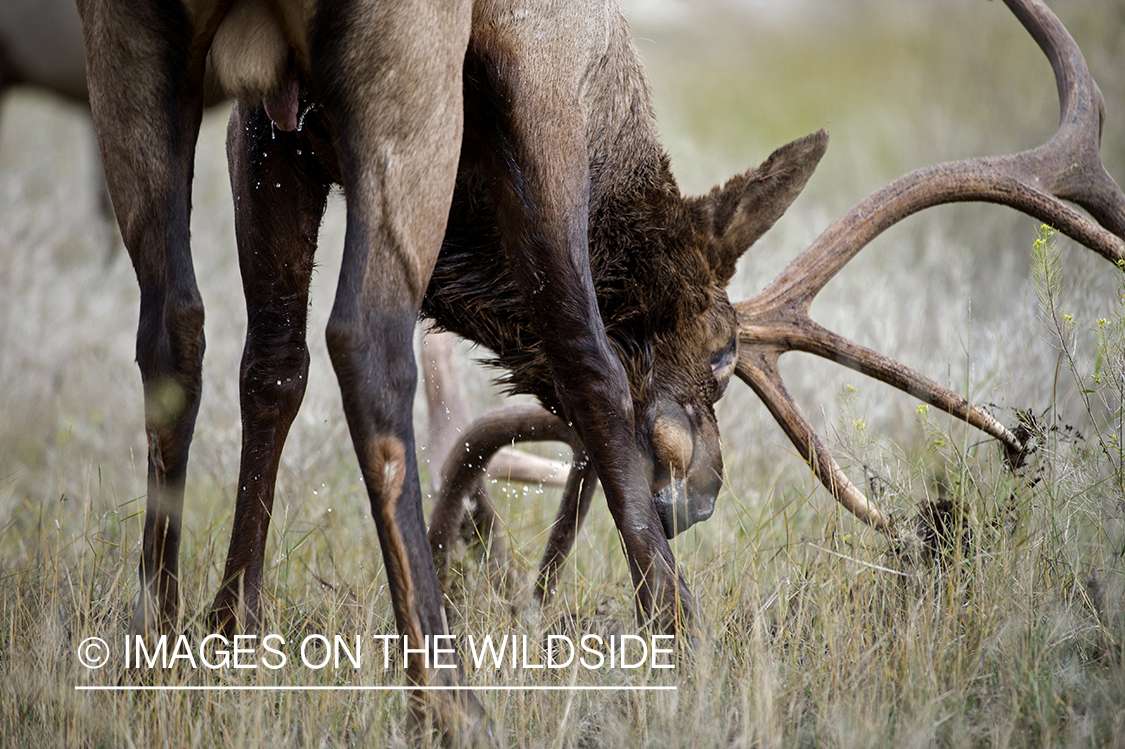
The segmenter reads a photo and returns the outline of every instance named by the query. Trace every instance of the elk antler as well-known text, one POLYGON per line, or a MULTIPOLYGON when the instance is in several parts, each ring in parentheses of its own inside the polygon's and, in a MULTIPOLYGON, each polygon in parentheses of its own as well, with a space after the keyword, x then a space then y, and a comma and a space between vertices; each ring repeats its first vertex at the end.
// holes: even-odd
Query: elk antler
POLYGON ((516 442, 541 441, 559 441, 575 447, 578 443, 575 432, 561 419, 537 404, 523 404, 497 408, 478 418, 463 436, 464 446, 450 451, 443 467, 441 484, 442 492, 455 496, 463 496, 471 483, 484 473, 493 455, 503 447, 516 442))
MULTIPOLYGON (((457 338, 453 333, 437 330, 428 323, 425 327, 423 351, 426 363, 423 369, 429 419, 429 440, 431 467, 431 489, 437 494, 441 478, 441 470, 463 431, 470 429, 471 415, 468 405, 469 399, 463 384, 461 372, 455 352, 457 338)), ((481 477, 504 479, 515 482, 559 486, 565 486, 569 465, 504 446, 496 450, 481 477)))
POLYGON ((501 571, 501 578, 506 580, 507 550, 502 537, 495 534, 497 518, 484 478, 489 477, 515 482, 559 486, 567 484, 569 465, 514 449, 508 446, 520 434, 535 435, 534 426, 518 416, 519 410, 509 412, 501 418, 516 419, 524 430, 509 428, 498 439, 494 421, 484 420, 483 425, 471 426, 468 401, 454 349, 457 338, 451 333, 439 331, 427 326, 423 346, 427 361, 424 369, 429 418, 431 468, 430 485, 437 499, 429 533, 433 555, 440 575, 444 578, 452 546, 456 541, 479 542, 492 566, 501 571), (462 497, 471 496, 471 512, 464 513, 462 497), (463 447, 454 445, 464 436, 463 447))
MULTIPOLYGON (((592 465, 587 459, 575 432, 561 419, 537 404, 524 404, 494 409, 476 420, 463 436, 463 446, 452 449, 445 461, 429 529, 429 539, 440 578, 444 576, 450 553, 464 514, 462 498, 478 486, 486 471, 496 470, 495 455, 514 442, 557 441, 569 444, 574 453, 572 466, 567 475, 563 498, 547 544, 535 593, 540 600, 551 595, 556 571, 569 552, 587 511, 597 482, 592 465)), ((489 518, 493 515, 487 491, 473 493, 479 511, 489 518), (488 502, 486 509, 478 506, 488 502)), ((483 535, 492 533, 492 523, 488 522, 479 532, 483 535)), ((490 539, 480 538, 487 543, 490 539)))
POLYGON ((860 520, 885 531, 889 522, 848 479, 787 391, 776 364, 785 351, 803 351, 827 358, 887 383, 974 425, 1002 442, 1011 455, 1023 451, 1022 443, 993 417, 955 393, 899 363, 822 328, 807 313, 814 297, 846 263, 881 232, 912 214, 932 206, 951 202, 982 201, 1011 206, 1051 225, 1116 264, 1125 258, 1125 195, 1103 167, 1098 154, 1105 112, 1103 99, 1077 45, 1056 16, 1040 0, 1004 0, 1046 54, 1054 71, 1060 99, 1060 126, 1055 136, 1039 147, 1013 155, 972 159, 931 166, 911 172, 871 194, 834 222, 769 285, 753 297, 736 305, 740 328, 740 348, 736 373, 756 392, 830 493, 860 520), (1084 208, 1096 222, 1062 201, 1066 199, 1084 208))
MULTIPOLYGON (((445 462, 429 531, 431 547, 440 576, 444 577, 455 533, 463 515, 461 499, 477 485, 487 469, 491 473, 496 467, 495 457, 510 443, 524 441, 559 441, 569 444, 573 451, 572 464, 567 474, 564 492, 540 565, 540 571, 533 595, 542 603, 554 596, 557 571, 568 555, 589 508, 598 481, 595 471, 574 431, 561 419, 535 403, 495 409, 476 420, 464 435, 464 448, 452 450, 445 462)), ((485 491, 484 496, 474 495, 477 503, 490 501, 485 491)), ((481 529, 481 533, 491 533, 490 525, 481 529)))

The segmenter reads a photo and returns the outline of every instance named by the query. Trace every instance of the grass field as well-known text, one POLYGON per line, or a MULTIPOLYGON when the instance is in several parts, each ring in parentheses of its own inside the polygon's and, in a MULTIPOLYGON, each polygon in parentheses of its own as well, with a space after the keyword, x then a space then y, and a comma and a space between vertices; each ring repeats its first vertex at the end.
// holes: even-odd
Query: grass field
MULTIPOLYGON (((728 476, 714 516, 672 544, 700 607, 691 645, 670 671, 471 669, 472 685, 676 686, 663 692, 480 692, 504 743, 513 746, 1125 746, 1125 289, 1122 272, 1062 236, 1044 238, 1037 221, 993 205, 932 209, 887 232, 837 277, 813 306, 814 319, 907 363, 1034 434, 1037 450, 1019 472, 1006 468, 997 445, 909 398, 831 364, 794 354, 781 361, 788 387, 868 496, 909 523, 928 502, 960 508, 937 554, 898 550, 842 512, 817 483, 752 392, 736 383, 718 409, 728 476)), ((97 212, 92 134, 82 112, 35 92, 18 91, 4 101, 0 117, 0 743, 12 746, 319 746, 404 744, 403 696, 360 692, 76 692, 75 685, 114 685, 123 671, 120 647, 134 598, 146 483, 140 378, 132 358, 139 295, 127 259, 97 212), (79 643, 95 635, 116 648, 109 666, 93 672, 78 664, 79 643)), ((731 289, 733 300, 752 295, 850 204, 908 169, 937 161, 1030 148, 1051 136, 1058 116, 1050 67, 1002 4, 953 0, 909 4, 802 2, 800 12, 754 16, 746 7, 685 1, 635 4, 633 30, 651 76, 664 140, 684 192, 698 193, 762 160, 776 146, 824 126, 833 138, 821 167, 788 215, 746 255, 731 289)), ((283 456, 267 561, 267 630, 296 643, 312 633, 369 639, 395 630, 375 532, 323 341, 343 237, 343 202, 335 196, 324 225, 310 317, 311 384, 283 456)), ((229 538, 239 447, 237 372, 245 326, 223 149, 224 112, 205 117, 197 162, 192 230, 199 283, 207 309, 204 393, 190 465, 181 563, 184 627, 197 625, 216 590, 229 538)), ((449 613, 457 635, 627 634, 635 630, 627 568, 604 501, 598 498, 552 604, 538 612, 525 588, 498 593, 471 559, 458 566, 449 613)), ((1110 107, 1102 155, 1119 182, 1125 172, 1125 3, 1069 0, 1052 4, 1081 44, 1110 107)), ((155 685, 353 686, 402 684, 402 673, 367 657, 361 667, 159 671, 155 685)), ((496 484, 494 495, 520 576, 533 575, 558 499, 558 491, 496 484)), ((467 384, 480 410, 503 401, 478 366, 467 384)))

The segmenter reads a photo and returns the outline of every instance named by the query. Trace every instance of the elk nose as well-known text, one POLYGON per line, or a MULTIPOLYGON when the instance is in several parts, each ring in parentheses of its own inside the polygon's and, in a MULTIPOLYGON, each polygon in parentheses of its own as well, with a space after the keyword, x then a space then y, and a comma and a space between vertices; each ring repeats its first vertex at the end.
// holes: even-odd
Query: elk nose
POLYGON ((686 480, 679 478, 671 482, 652 497, 662 524, 666 536, 669 540, 684 531, 695 522, 692 509, 686 495, 686 480))
POLYGON ((658 406, 652 432, 652 456, 657 466, 653 498, 667 538, 671 538, 697 523, 707 520, 714 513, 716 498, 722 486, 722 463, 717 430, 713 422, 697 416, 697 412, 690 404, 682 405, 672 402, 664 402, 658 406))
POLYGON ((691 486, 690 478, 676 478, 654 495, 653 500, 662 524, 666 537, 670 539, 683 532, 695 524, 709 519, 713 513, 718 492, 721 487, 721 480, 717 479, 701 489, 691 486))
POLYGON ((722 478, 716 474, 713 479, 689 497, 689 502, 694 522, 702 522, 708 520, 714 512, 716 499, 722 486, 722 478))

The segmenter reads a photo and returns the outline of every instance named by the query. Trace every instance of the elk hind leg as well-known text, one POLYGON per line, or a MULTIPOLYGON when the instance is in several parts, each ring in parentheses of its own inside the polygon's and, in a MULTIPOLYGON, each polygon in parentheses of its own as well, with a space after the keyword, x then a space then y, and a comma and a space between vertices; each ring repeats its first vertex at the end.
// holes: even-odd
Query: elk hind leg
POLYGON ((204 61, 192 52, 194 29, 182 6, 163 8, 161 3, 140 1, 126 5, 91 1, 79 4, 84 28, 92 112, 107 183, 121 232, 139 283, 141 299, 136 354, 143 382, 148 453, 146 510, 140 566, 140 594, 130 628, 138 635, 170 630, 178 614, 178 556, 186 465, 199 404, 204 343, 202 301, 197 288, 189 246, 190 189, 195 146, 202 108, 200 95, 204 61))
POLYGON ((211 610, 214 631, 257 630, 260 623, 260 603, 265 548, 281 451, 306 389, 309 363, 306 335, 308 297, 319 226, 325 208, 330 179, 313 153, 330 151, 326 141, 315 138, 320 125, 311 117, 301 133, 275 131, 262 106, 241 101, 234 106, 228 129, 228 158, 235 204, 236 237, 248 316, 247 334, 240 370, 240 398, 242 446, 234 522, 222 585, 211 610))

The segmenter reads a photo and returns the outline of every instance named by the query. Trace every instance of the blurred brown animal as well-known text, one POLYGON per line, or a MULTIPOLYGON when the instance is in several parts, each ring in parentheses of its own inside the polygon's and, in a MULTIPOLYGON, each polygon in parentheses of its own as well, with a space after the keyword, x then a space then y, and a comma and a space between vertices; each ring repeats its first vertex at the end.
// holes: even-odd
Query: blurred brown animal
MULTIPOLYGON (((12 87, 26 86, 44 91, 85 109, 89 106, 82 25, 74 0, 14 0, 0 4, 0 98, 12 87)), ((99 166, 93 187, 99 209, 108 221, 114 221, 113 207, 99 166)), ((210 74, 206 83, 206 102, 208 106, 218 103, 223 96, 210 74)), ((115 239, 110 251, 116 250, 118 245, 115 239)))
POLYGON ((20 0, 0 4, 0 93, 10 86, 24 84, 36 86, 76 102, 85 103, 88 99, 81 23, 74 3, 67 0, 20 0))
MULTIPOLYGON (((28 86, 47 91, 68 101, 86 108, 88 99, 82 29, 74 2, 70 0, 26 0, 19 2, 0 3, 0 98, 12 87, 28 86)), ((100 211, 108 220, 112 220, 112 206, 99 168, 93 188, 100 211)))

